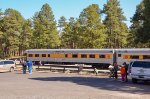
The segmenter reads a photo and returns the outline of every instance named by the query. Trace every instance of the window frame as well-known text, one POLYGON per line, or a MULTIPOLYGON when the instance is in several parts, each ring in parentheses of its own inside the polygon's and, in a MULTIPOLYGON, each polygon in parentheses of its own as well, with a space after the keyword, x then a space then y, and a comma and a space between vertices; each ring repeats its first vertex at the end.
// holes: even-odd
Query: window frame
POLYGON ((81 58, 87 58, 87 54, 81 54, 81 58))
POLYGON ((99 58, 106 58, 106 55, 99 55, 99 58))
POLYGON ((46 54, 42 54, 42 57, 46 57, 46 54))
POLYGON ((140 56, 138 55, 132 55, 131 54, 130 59, 140 59, 140 56))
POLYGON ((39 54, 35 54, 35 57, 39 57, 39 54))
POLYGON ((28 57, 33 57, 33 54, 28 54, 28 57))
POLYGON ((95 58, 95 54, 91 54, 90 53, 89 58, 95 58))
POLYGON ((78 58, 78 54, 72 54, 72 58, 78 58))
POLYGON ((143 55, 143 59, 150 59, 150 55, 143 55))

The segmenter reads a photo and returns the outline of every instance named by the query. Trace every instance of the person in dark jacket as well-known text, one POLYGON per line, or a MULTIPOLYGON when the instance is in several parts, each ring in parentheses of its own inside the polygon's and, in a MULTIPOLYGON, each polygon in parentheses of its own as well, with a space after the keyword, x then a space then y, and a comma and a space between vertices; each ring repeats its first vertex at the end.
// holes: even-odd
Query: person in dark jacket
POLYGON ((119 68, 118 67, 117 63, 114 63, 114 75, 116 80, 118 77, 118 73, 117 73, 119 68))
POLYGON ((23 58, 21 65, 22 63, 22 69, 23 67, 22 71, 23 69, 23 74, 26 74, 27 65, 25 60, 23 58))

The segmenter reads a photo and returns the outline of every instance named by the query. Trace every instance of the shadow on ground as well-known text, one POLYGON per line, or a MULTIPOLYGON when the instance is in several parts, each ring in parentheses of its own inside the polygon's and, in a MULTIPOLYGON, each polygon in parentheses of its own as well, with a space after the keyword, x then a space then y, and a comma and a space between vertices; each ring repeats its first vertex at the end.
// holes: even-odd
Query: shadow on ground
POLYGON ((150 83, 148 82, 146 83, 140 82, 137 84, 132 84, 132 82, 131 81, 127 82, 121 82, 120 79, 116 80, 115 80, 112 78, 105 78, 89 77, 40 77, 36 78, 28 78, 33 80, 48 81, 54 81, 69 82, 75 83, 79 85, 88 86, 100 89, 108 90, 113 91, 120 91, 128 93, 139 94, 149 94, 150 92, 150 83))

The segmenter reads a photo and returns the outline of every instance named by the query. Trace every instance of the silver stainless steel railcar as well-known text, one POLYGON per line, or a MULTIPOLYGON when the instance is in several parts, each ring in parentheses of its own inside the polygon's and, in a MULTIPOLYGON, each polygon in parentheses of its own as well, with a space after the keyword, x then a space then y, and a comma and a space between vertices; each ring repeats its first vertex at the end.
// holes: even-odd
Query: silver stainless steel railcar
POLYGON ((140 48, 138 49, 30 49, 25 51, 27 55, 27 60, 36 61, 40 61, 52 63, 72 64, 88 64, 94 66, 92 67, 103 68, 107 68, 109 64, 113 64, 115 62, 119 65, 123 64, 125 61, 128 65, 130 61, 141 60, 143 60, 150 61, 150 48, 140 48))
POLYGON ((137 49, 115 49, 115 55, 116 53, 115 58, 116 56, 115 60, 116 58, 115 62, 116 61, 118 65, 120 65, 124 62, 126 62, 128 64, 132 61, 142 60, 143 61, 150 61, 150 48, 137 48, 139 49, 135 48, 137 49))
POLYGON ((27 60, 36 61, 40 61, 54 63, 72 64, 88 64, 93 66, 97 66, 97 65, 101 66, 105 66, 113 63, 113 56, 114 50, 112 49, 29 49, 31 50, 26 50, 27 56, 27 60))

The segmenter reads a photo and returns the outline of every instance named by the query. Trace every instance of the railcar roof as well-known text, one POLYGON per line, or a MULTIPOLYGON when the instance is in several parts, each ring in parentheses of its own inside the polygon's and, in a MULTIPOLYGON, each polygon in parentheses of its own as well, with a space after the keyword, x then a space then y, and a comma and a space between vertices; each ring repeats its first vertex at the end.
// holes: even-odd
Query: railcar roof
POLYGON ((82 50, 89 51, 91 50, 96 51, 105 51, 103 50, 110 51, 114 50, 119 51, 127 51, 125 50, 130 51, 144 51, 142 50, 146 51, 150 51, 150 48, 126 48, 122 49, 29 49, 25 51, 75 51, 73 50, 80 51, 84 51, 82 50))
POLYGON ((12 61, 15 62, 12 60, 0 60, 0 62, 3 61, 12 61))
POLYGON ((131 48, 129 49, 114 49, 117 51, 150 51, 150 48, 131 48))
POLYGON ((75 51, 73 50, 80 51, 84 51, 82 50, 87 51, 92 51, 90 50, 95 51, 112 51, 114 49, 30 49, 25 51, 75 51))

